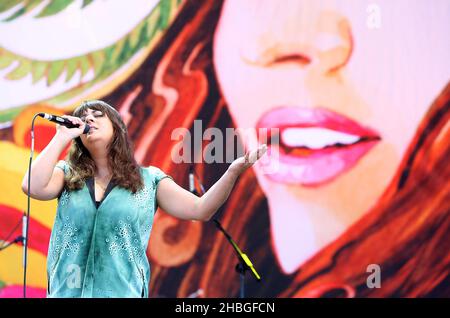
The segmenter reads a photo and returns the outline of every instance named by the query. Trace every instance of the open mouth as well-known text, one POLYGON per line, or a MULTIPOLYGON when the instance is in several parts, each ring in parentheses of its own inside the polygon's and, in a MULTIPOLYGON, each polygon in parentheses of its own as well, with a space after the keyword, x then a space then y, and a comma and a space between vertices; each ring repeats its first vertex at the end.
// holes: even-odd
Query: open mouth
POLYGON ((261 129, 267 129, 267 141, 259 140, 268 144, 269 149, 271 172, 266 175, 274 181, 284 183, 301 184, 307 186, 314 186, 330 182, 339 175, 353 167, 373 146, 381 140, 379 134, 370 128, 364 127, 355 121, 336 113, 323 108, 280 107, 270 111, 262 116, 257 125, 257 131, 261 133, 261 129), (279 156, 278 160, 273 158, 273 150, 278 150, 279 156))
POLYGON ((280 145, 280 149, 286 154, 294 156, 307 156, 320 151, 333 148, 337 148, 348 147, 359 143, 376 140, 380 140, 378 136, 361 136, 339 132, 324 128, 318 128, 312 127, 308 128, 286 127, 281 129, 280 130, 281 139, 279 135, 280 145))
POLYGON ((268 143, 270 146, 272 140, 279 140, 279 150, 287 155, 304 157, 320 153, 330 152, 339 148, 349 147, 361 143, 374 141, 381 139, 377 136, 361 136, 339 132, 323 128, 309 127, 305 128, 291 127, 285 127, 280 129, 279 136, 268 133, 269 138, 268 143))

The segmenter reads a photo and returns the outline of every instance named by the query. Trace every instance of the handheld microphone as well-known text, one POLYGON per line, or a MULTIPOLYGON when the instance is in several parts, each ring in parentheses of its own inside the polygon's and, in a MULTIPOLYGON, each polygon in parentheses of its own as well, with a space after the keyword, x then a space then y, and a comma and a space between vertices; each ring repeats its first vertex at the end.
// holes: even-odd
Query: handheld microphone
MULTIPOLYGON (((44 113, 39 113, 38 115, 43 118, 49 120, 49 121, 57 123, 68 128, 79 128, 80 125, 78 124, 74 124, 69 120, 65 118, 58 116, 50 114, 44 113)), ((89 133, 90 127, 88 124, 86 124, 84 129, 83 134, 89 133)))

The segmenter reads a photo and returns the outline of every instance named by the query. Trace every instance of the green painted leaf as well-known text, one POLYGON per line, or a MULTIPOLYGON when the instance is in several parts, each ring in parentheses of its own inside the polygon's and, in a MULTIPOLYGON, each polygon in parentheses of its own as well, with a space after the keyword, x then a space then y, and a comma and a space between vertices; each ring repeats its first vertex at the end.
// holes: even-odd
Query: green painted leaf
POLYGON ((36 61, 32 62, 32 68, 31 66, 32 72, 32 80, 33 84, 37 83, 40 80, 46 75, 46 71, 48 67, 48 63, 36 61))
POLYGON ((18 17, 22 16, 25 12, 26 14, 26 9, 24 8, 22 8, 20 9, 14 13, 14 14, 7 18, 2 20, 2 21, 7 22, 8 22, 17 18, 18 17))
POLYGON ((17 80, 21 79, 27 75, 31 70, 31 62, 27 60, 21 60, 19 65, 13 70, 9 73, 7 74, 5 78, 11 80, 17 80))
POLYGON ((170 16, 171 8, 171 1, 166 0, 162 0, 160 3, 160 18, 158 22, 160 28, 166 28, 168 25, 170 16))
POLYGON ((50 66, 47 77, 47 85, 49 86, 55 82, 60 76, 64 69, 65 63, 63 60, 59 60, 51 63, 50 66))
POLYGON ((119 55, 117 59, 117 62, 121 64, 125 63, 130 55, 131 55, 131 51, 129 39, 127 38, 126 37, 125 42, 119 55))
POLYGON ((140 30, 139 35, 138 43, 136 48, 139 49, 143 47, 148 43, 149 43, 149 37, 148 39, 147 34, 148 24, 146 20, 145 22, 140 30))
POLYGON ((52 0, 37 16, 35 16, 39 18, 53 15, 60 12, 70 5, 74 0, 52 0))
POLYGON ((132 47, 136 47, 138 45, 140 33, 142 26, 141 24, 140 26, 133 29, 129 35, 130 46, 132 47))
POLYGON ((7 52, 0 49, 0 69, 3 69, 9 66, 15 59, 12 55, 7 53, 7 52))
POLYGON ((42 2, 42 0, 29 0, 31 1, 26 1, 26 2, 23 7, 14 13, 14 14, 7 18, 2 21, 8 22, 13 20, 31 11, 32 10, 42 2))
POLYGON ((79 59, 73 58, 72 58, 66 61, 66 82, 70 81, 73 76, 77 70, 78 68, 79 59))
MULTIPOLYGON (((5 12, 10 9, 11 9, 20 4, 22 4, 22 6, 10 16, 2 21, 8 22, 13 20, 29 12, 39 5, 47 0, 0 0, 0 13, 5 12)), ((50 16, 58 13, 67 8, 75 0, 49 0, 47 5, 42 9, 36 17, 39 18, 50 16)), ((90 4, 95 0, 83 0, 81 10, 90 4)))
POLYGON ((22 2, 24 2, 24 0, 2 0, 4 1, 0 1, 0 13, 4 12, 12 8, 22 2))
POLYGON ((111 55, 109 60, 108 58, 108 62, 111 62, 117 60, 123 48, 123 46, 125 42, 126 41, 122 39, 115 44, 117 45, 111 46, 111 55))
POLYGON ((152 13, 148 20, 147 34, 147 38, 151 39, 154 35, 156 32, 158 25, 159 18, 160 14, 160 8, 158 7, 156 7, 152 13))
POLYGON ((79 61, 79 65, 81 72, 81 78, 85 76, 83 75, 86 75, 90 68, 89 62, 87 57, 81 57, 79 61))

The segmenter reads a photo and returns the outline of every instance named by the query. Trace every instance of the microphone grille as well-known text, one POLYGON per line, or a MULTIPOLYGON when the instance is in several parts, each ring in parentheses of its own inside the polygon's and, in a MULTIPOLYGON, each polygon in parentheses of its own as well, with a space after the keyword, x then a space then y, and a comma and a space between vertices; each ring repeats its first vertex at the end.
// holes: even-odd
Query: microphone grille
POLYGON ((91 127, 87 124, 86 124, 84 129, 83 134, 87 134, 89 131, 91 127))

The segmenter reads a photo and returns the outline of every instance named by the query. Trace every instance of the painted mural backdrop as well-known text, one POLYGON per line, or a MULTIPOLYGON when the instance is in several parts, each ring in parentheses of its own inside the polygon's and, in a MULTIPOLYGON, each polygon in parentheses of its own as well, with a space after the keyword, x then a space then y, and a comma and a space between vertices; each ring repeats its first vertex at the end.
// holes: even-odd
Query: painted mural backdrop
MULTIPOLYGON (((155 165, 172 175, 178 184, 188 187, 189 163, 174 163, 170 154, 178 141, 170 137, 175 128, 193 129, 195 119, 201 120, 203 128, 279 128, 279 143, 269 144, 269 150, 280 152, 279 170, 268 174, 261 163, 241 176, 232 194, 216 216, 252 260, 263 279, 259 284, 247 276, 247 295, 257 297, 385 297, 450 296, 450 196, 448 159, 450 154, 450 58, 450 2, 445 0, 314 1, 302 0, 160 0, 107 1, 91 0, 33 1, 7 0, 0 2, 0 246, 21 235, 21 218, 27 202, 20 186, 29 158, 31 117, 36 113, 68 114, 85 99, 103 99, 121 112, 135 146, 135 155, 140 165, 155 165)), ((240 281, 234 269, 237 259, 228 243, 212 223, 178 221, 159 210, 147 250, 152 267, 151 297, 237 297, 240 281)), ((47 249, 57 201, 31 201, 29 248, 28 296, 45 297, 47 249)), ((0 251, 0 298, 21 296, 22 272, 22 245, 18 242, 0 251)), ((227 168, 227 163, 206 164, 200 160, 193 165, 205 189, 212 185, 227 168)), ((37 119, 35 153, 41 152, 56 131, 53 124, 37 119)), ((255 132, 251 137, 256 142, 260 136, 255 132)))

